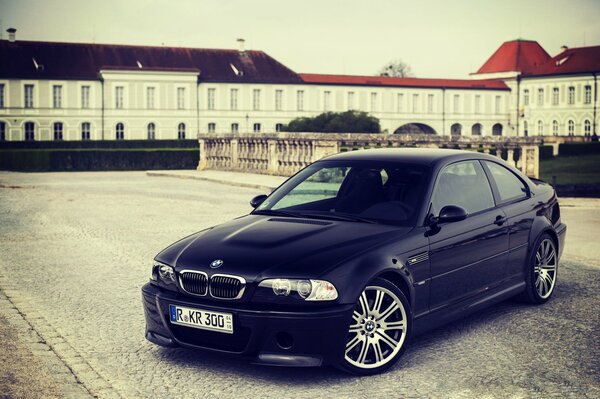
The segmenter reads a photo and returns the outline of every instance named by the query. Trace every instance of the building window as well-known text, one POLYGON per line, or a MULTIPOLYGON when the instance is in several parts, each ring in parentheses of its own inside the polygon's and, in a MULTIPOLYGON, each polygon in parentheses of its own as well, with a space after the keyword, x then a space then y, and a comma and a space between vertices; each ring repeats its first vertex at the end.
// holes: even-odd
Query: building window
POLYGON ((544 102, 544 90, 543 88, 539 88, 538 91, 538 106, 543 106, 544 102))
POLYGON ((24 107, 27 108, 33 108, 34 106, 33 98, 34 92, 34 85, 30 84, 26 84, 24 87, 24 107))
POLYGON ((53 130, 54 140, 61 141, 59 140, 63 140, 63 123, 59 122, 55 122, 53 125, 53 130))
POLYGON ((261 108, 261 90, 259 89, 254 89, 253 92, 253 110, 260 110, 261 108))
POLYGON ((239 131, 239 124, 237 123, 232 123, 231 126, 231 132, 234 133, 238 133, 239 131))
POLYGON ((6 123, 4 122, 0 122, 0 141, 6 141, 6 123))
POLYGON ((558 105, 559 103, 559 89, 560 88, 557 87, 553 88, 552 99, 552 105, 558 105))
POLYGON ((276 133, 277 132, 281 132, 283 127, 283 124, 281 123, 277 123, 275 126, 276 133))
POLYGON ((570 136, 574 136, 575 132, 575 124, 573 120, 569 120, 568 123, 568 135, 570 136))
POLYGON ((584 135, 586 136, 590 136, 591 134, 591 124, 590 120, 585 120, 584 123, 584 135))
POLYGON ((413 94, 412 105, 412 112, 415 113, 419 112, 419 94, 413 94))
POLYGON ((186 127, 185 123, 179 123, 178 128, 178 139, 180 140, 184 140, 186 137, 186 127))
POLYGON ((5 86, 4 84, 0 84, 0 108, 5 108, 5 86))
POLYGON ((84 140, 90 140, 90 138, 91 124, 88 122, 83 122, 81 125, 81 139, 84 140))
POLYGON ((118 109, 123 109, 124 105, 124 87, 122 86, 117 86, 115 89, 115 108, 118 109))
POLYGON ((230 109, 233 110, 237 110, 238 108, 238 89, 230 89, 230 109))
POLYGON ((539 120, 538 122, 537 131, 537 135, 539 136, 543 136, 544 132, 544 126, 542 120, 539 120))
POLYGON ((460 96, 457 94, 453 96, 453 112, 456 114, 458 114, 460 109, 460 96))
POLYGON ((569 105, 573 105, 575 102, 575 88, 574 86, 570 86, 568 89, 568 103, 569 105))
POLYGON ((330 102, 331 92, 329 91, 324 91, 323 96, 323 110, 325 111, 329 111, 330 109, 330 102))
POLYGON ((53 108, 62 108, 62 86, 60 85, 54 85, 53 88, 53 108))
POLYGON ((215 133, 216 129, 216 123, 208 123, 208 132, 211 133, 215 133))
POLYGON ((529 90, 527 89, 525 89, 523 93, 523 102, 525 106, 529 105, 529 90))
POLYGON ((147 87, 146 90, 146 108, 149 109, 154 109, 155 107, 155 87, 147 87))
POLYGON ((90 108, 90 86, 81 86, 81 108, 86 109, 90 108))
POLYGON ((212 110, 216 109, 215 108, 215 93, 216 89, 214 88, 209 88, 207 92, 207 109, 212 110))
POLYGON ((523 128, 524 136, 528 136, 528 123, 527 121, 523 121, 523 128))
POLYGON ((552 125, 552 133, 554 136, 558 136, 559 134, 559 122, 557 120, 553 120, 552 125))
POLYGON ((496 114, 500 114, 501 110, 501 96, 495 96, 495 112, 496 114))
POLYGON ((401 113, 402 112, 404 111, 404 94, 402 93, 398 93, 397 96, 397 112, 401 113))
POLYGON ((378 111, 378 102, 377 104, 378 97, 376 92, 372 92, 370 97, 371 101, 371 105, 370 103, 371 109, 370 107, 372 113, 378 111))
POLYGON ((120 123, 117 123, 115 128, 116 136, 116 140, 123 140, 124 138, 124 124, 119 122, 120 123))
POLYGON ((304 109, 304 91, 302 90, 298 90, 297 93, 297 111, 303 111, 304 109))
POLYGON ((475 114, 480 114, 481 112, 481 95, 475 95, 474 102, 474 110, 475 114))
POLYGON ((34 141, 35 139, 35 126, 34 122, 26 122, 24 125, 24 137, 25 141, 34 141))
POLYGON ((178 87, 177 90, 177 108, 181 110, 186 108, 185 100, 185 88, 183 87, 178 87))
POLYGON ((584 103, 587 104, 591 104, 592 98, 592 89, 590 85, 586 85, 584 88, 584 103))
POLYGON ((434 94, 428 94, 427 101, 427 112, 429 113, 433 113, 433 112, 434 94))
POLYGON ((354 101, 355 95, 355 93, 353 92, 348 92, 347 95, 347 108, 348 110, 352 110, 355 109, 354 101))
POLYGON ((261 131, 261 124, 259 123, 254 123, 253 126, 253 132, 256 133, 260 133, 261 131))
POLYGON ((283 90, 276 90, 275 93, 275 110, 277 111, 281 111, 282 109, 283 94, 283 90))
POLYGON ((154 123, 149 123, 147 127, 147 136, 148 140, 155 140, 156 134, 155 136, 156 131, 156 127, 154 123))

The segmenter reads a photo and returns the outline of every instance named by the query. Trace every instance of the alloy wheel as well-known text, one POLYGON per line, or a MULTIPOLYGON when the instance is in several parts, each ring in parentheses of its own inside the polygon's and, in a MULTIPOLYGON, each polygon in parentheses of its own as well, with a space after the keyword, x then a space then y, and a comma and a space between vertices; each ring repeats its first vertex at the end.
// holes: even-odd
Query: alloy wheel
POLYGON ((361 295, 353 314, 345 350, 345 360, 353 366, 364 369, 370 369, 380 367, 391 361, 398 353, 402 347, 407 335, 407 313, 401 300, 389 289, 379 286, 367 286, 361 295))
POLYGON ((556 250, 554 244, 551 239, 545 238, 540 244, 536 253, 534 270, 535 280, 535 288, 540 298, 545 299, 550 296, 554 288, 556 280, 557 262, 556 250))

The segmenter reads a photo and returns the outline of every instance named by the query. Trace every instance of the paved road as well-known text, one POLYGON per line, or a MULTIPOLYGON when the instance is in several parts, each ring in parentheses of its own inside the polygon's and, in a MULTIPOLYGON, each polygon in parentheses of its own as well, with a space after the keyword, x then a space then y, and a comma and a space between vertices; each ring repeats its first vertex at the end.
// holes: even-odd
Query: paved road
MULTIPOLYGON (((110 173, 0 174, 0 289, 90 393, 101 397, 152 398, 245 397, 352 397, 365 398, 384 397, 497 398, 600 397, 600 314, 597 309, 600 302, 600 270, 597 263, 566 258, 561 264, 560 279, 554 299, 543 307, 532 307, 509 301, 416 339, 401 361, 390 372, 379 376, 363 378, 350 377, 331 369, 286 369, 261 367, 196 351, 159 348, 145 341, 140 289, 148 278, 151 259, 157 251, 181 237, 249 211, 248 201, 258 190, 198 181, 147 176, 142 172, 110 173)), ((571 208, 564 208, 563 217, 568 224, 571 208)), ((588 240, 597 239, 599 227, 591 227, 596 234, 588 240)))

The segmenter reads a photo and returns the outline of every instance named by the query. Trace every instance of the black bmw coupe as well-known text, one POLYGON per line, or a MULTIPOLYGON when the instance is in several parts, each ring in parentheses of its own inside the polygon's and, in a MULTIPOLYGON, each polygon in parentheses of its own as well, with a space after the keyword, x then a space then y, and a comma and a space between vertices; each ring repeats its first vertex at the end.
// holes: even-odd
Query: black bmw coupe
POLYGON ((159 345, 188 347, 241 356, 260 364, 299 366, 333 365, 355 374, 375 374, 392 367, 407 347, 409 337, 514 296, 538 305, 548 301, 554 290, 566 233, 554 189, 541 181, 528 178, 495 156, 470 151, 414 149, 379 149, 331 155, 303 169, 267 196, 258 196, 251 200, 252 213, 188 236, 160 252, 155 259, 150 282, 142 288, 146 322, 146 338, 159 345))

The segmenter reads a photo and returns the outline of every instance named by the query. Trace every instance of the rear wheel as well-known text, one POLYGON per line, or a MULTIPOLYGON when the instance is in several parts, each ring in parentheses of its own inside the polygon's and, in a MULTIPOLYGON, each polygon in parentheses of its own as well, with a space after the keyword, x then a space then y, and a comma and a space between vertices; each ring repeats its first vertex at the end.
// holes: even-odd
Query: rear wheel
POLYGON ((553 294, 557 279, 558 259, 558 253, 553 239, 547 234, 543 234, 538 239, 534 247, 535 251, 530 258, 527 272, 526 289, 520 298, 530 303, 539 304, 545 303, 553 294))
POLYGON ((365 287, 357 302, 350 325, 343 358, 341 368, 354 374, 367 375, 379 373, 386 370, 396 362, 404 351, 410 332, 412 320, 408 301, 404 295, 395 285, 384 279, 375 279, 365 287))

